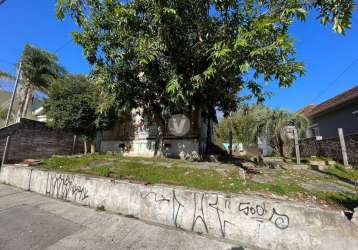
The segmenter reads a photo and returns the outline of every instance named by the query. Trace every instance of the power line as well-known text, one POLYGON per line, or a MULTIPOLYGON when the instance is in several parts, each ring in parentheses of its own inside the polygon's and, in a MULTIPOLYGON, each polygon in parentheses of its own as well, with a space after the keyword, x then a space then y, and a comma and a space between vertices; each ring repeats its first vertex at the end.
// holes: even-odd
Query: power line
POLYGON ((59 51, 63 49, 73 41, 72 38, 69 40, 58 48, 58 49, 55 50, 54 53, 58 53, 59 51))
POLYGON ((319 93, 318 94, 312 101, 312 103, 314 102, 325 94, 331 87, 335 86, 336 82, 351 68, 354 64, 358 62, 358 58, 357 58, 351 62, 335 79, 329 83, 325 89, 319 93))
MULTIPOLYGON (((71 39, 67 41, 55 50, 54 51, 53 53, 57 53, 69 45, 73 40, 71 39)), ((12 66, 16 66, 17 63, 2 59, 3 58, 0 58, 0 62, 2 62, 12 66)), ((1 3, 1 0, 0 1, 1 3)))

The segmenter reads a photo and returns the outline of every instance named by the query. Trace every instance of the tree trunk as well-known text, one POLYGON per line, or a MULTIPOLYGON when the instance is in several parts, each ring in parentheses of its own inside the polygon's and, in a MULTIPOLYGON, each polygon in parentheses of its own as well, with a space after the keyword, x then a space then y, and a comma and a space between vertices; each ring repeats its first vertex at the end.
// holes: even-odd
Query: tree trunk
POLYGON ((211 125, 212 127, 211 121, 212 117, 212 113, 211 109, 210 109, 207 114, 207 133, 206 144, 206 148, 205 152, 207 156, 209 153, 209 148, 212 143, 212 139, 211 141, 212 136, 212 132, 211 125))
POLYGON ((90 153, 93 154, 95 153, 95 144, 92 142, 90 146, 90 153))
POLYGON ((87 155, 88 150, 87 149, 87 141, 88 140, 84 139, 84 155, 87 155))
POLYGON ((211 120, 208 114, 207 121, 207 131, 206 146, 206 155, 210 154, 209 153, 209 147, 211 143, 211 120))
POLYGON ((33 88, 30 86, 28 86, 25 100, 22 112, 21 118, 23 117, 27 117, 28 109, 29 109, 29 105, 32 99, 33 93, 33 88))
POLYGON ((232 124, 232 118, 230 113, 229 122, 229 154, 231 158, 233 155, 233 139, 232 124))
POLYGON ((158 158, 162 157, 163 155, 163 131, 162 126, 159 125, 158 127, 158 131, 155 143, 155 149, 154 156, 158 158))
POLYGON ((279 144, 278 142, 280 156, 282 157, 286 156, 284 154, 284 143, 282 139, 280 138, 278 138, 278 140, 279 144))
POLYGON ((158 129, 156 137, 155 146, 154 156, 158 158, 159 158, 163 156, 163 141, 165 126, 165 121, 161 118, 157 118, 156 121, 158 125, 158 129))
POLYGON ((19 101, 17 113, 16 117, 16 121, 18 122, 22 116, 23 112, 23 111, 25 104, 26 99, 28 90, 28 85, 23 83, 19 89, 18 96, 19 94, 19 101))

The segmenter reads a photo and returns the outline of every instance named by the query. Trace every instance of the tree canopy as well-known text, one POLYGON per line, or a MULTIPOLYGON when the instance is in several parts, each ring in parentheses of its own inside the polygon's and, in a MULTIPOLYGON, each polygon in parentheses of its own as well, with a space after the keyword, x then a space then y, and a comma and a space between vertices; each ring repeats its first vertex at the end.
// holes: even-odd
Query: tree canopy
POLYGON ((75 134, 83 136, 90 139, 94 139, 97 128, 97 116, 96 111, 98 103, 98 94, 97 89, 93 83, 86 77, 81 75, 66 75, 65 77, 57 79, 51 85, 48 92, 48 98, 45 103, 45 109, 49 125, 52 127, 72 132, 75 134))
POLYGON ((43 49, 37 48, 28 44, 27 44, 24 49, 22 56, 20 60, 22 63, 22 77, 25 84, 31 84, 36 88, 43 91, 47 91, 49 86, 54 79, 61 77, 65 74, 65 70, 58 62, 57 56, 43 49))
POLYGON ((57 0, 57 15, 61 20, 67 15, 71 16, 81 29, 72 33, 75 41, 82 46, 86 57, 93 67, 92 74, 101 88, 102 101, 101 106, 103 110, 113 107, 121 114, 139 106, 156 115, 160 114, 165 110, 175 111, 189 107, 210 113, 215 109, 221 110, 226 115, 237 108, 243 97, 239 95, 240 91, 246 88, 261 102, 265 97, 263 86, 264 82, 275 81, 281 86, 290 86, 296 78, 304 73, 304 64, 296 59, 293 40, 288 31, 291 24, 297 20, 304 21, 309 11, 316 10, 322 25, 331 23, 334 31, 342 33, 351 26, 350 19, 355 5, 353 0, 329 1, 288 0, 284 1, 248 0, 137 0, 129 1, 107 0, 57 0))

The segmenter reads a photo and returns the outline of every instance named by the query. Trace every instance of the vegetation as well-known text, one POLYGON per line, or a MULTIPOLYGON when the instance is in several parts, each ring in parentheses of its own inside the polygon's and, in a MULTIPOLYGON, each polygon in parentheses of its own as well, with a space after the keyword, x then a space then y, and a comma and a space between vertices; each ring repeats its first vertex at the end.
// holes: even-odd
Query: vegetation
POLYGON ((1 127, 4 126, 7 114, 7 110, 4 108, 0 107, 0 125, 1 127))
POLYGON ((285 128, 288 126, 296 126, 299 135, 303 135, 309 123, 305 117, 296 113, 292 113, 288 111, 279 109, 273 109, 260 105, 254 105, 250 107, 243 107, 230 118, 225 118, 219 122, 216 132, 217 142, 228 142, 229 130, 230 126, 232 126, 233 136, 233 141, 237 143, 242 143, 247 145, 252 144, 256 144, 258 137, 266 138, 268 142, 274 150, 274 154, 284 156, 285 148, 290 144, 290 140, 286 137, 285 128))
MULTIPOLYGON (((237 167, 233 165, 225 165, 225 168, 212 166, 208 169, 201 169, 199 163, 190 163, 186 161, 170 159, 140 158, 127 158, 120 156, 94 154, 85 156, 56 156, 44 161, 41 167, 50 170, 89 174, 121 179, 144 182, 148 184, 164 183, 164 184, 185 186, 207 190, 214 190, 226 192, 236 192, 257 193, 267 195, 271 193, 292 199, 311 200, 318 198, 320 202, 333 204, 346 207, 352 209, 358 205, 358 198, 353 185, 343 182, 340 177, 344 176, 339 167, 332 167, 332 171, 340 171, 337 176, 329 174, 323 175, 311 170, 277 170, 273 171, 268 169, 262 176, 269 177, 268 181, 263 182, 255 179, 255 175, 247 174, 245 181, 239 178, 239 171, 237 167), (321 189, 305 188, 304 184, 311 181, 330 184, 335 183, 338 187, 343 188, 333 192, 329 190, 321 189)), ((348 170, 357 175, 358 175, 358 170, 348 170)))
POLYGON ((49 88, 48 95, 48 99, 47 99, 44 107, 48 118, 49 124, 52 127, 69 131, 75 134, 83 137, 85 144, 85 155, 87 152, 87 140, 94 139, 98 126, 97 122, 98 122, 96 109, 97 109, 99 98, 98 92, 96 87, 87 77, 80 75, 66 75, 65 77, 55 80, 49 88))
MULTIPOLYGON (((5 126, 6 122, 7 115, 8 111, 8 109, 3 107, 0 107, 0 125, 1 127, 5 126)), ((14 112, 11 112, 10 115, 10 120, 13 120, 15 115, 14 116, 14 112)))
POLYGON ((330 174, 335 176, 341 179, 352 180, 357 182, 357 186, 358 184, 358 170, 357 168, 353 169, 349 169, 341 165, 337 165, 334 167, 330 167, 327 172, 330 174))
POLYGON ((103 0, 57 0, 57 15, 61 20, 68 14, 78 25, 81 30, 73 32, 74 39, 84 50, 86 56, 93 69, 92 73, 101 89, 102 99, 101 110, 113 108, 119 114, 127 115, 134 108, 142 107, 160 127, 164 127, 163 113, 181 112, 186 109, 198 110, 211 119, 215 114, 215 109, 221 110, 225 116, 235 109, 244 97, 238 97, 238 93, 245 88, 251 91, 250 96, 254 96, 261 102, 265 97, 264 82, 275 81, 282 87, 290 86, 296 78, 304 73, 304 65, 295 58, 295 47, 288 31, 294 20, 305 20, 307 13, 313 9, 319 11, 319 18, 323 24, 332 23, 335 32, 344 33, 345 29, 350 28, 350 21, 354 5, 354 0, 336 1, 317 1, 295 0, 282 1, 246 0, 171 0, 163 1, 141 0, 123 1, 103 0))
MULTIPOLYGON (((55 55, 48 52, 42 49, 36 48, 30 45, 26 45, 20 60, 21 64, 21 83, 18 91, 19 97, 19 102, 17 114, 17 119, 22 117, 26 117, 30 104, 33 98, 34 91, 38 90, 46 92, 48 88, 54 79, 64 76, 65 70, 58 63, 58 59, 55 55)), ((7 80, 13 80, 16 78, 10 74, 6 72, 0 71, 0 78, 7 80)))
POLYGON ((7 80, 5 81, 10 81, 14 80, 14 76, 9 73, 5 71, 0 70, 0 79, 7 80))

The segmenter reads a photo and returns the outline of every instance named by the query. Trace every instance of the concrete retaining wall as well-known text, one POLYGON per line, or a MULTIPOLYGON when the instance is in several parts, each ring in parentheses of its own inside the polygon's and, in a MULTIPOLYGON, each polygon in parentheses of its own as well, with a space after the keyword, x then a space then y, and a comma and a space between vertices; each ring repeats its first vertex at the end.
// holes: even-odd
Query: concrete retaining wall
POLYGON ((163 224, 187 230, 241 242, 250 246, 254 246, 266 249, 358 249, 358 228, 340 212, 327 209, 322 209, 290 202, 240 194, 234 195, 212 192, 207 192, 179 187, 172 187, 161 185, 145 185, 113 180, 106 178, 100 178, 44 171, 21 166, 5 165, 2 169, 0 175, 1 182, 39 193, 54 198, 75 202, 92 207, 104 206, 108 210, 136 217, 145 220, 163 224))

